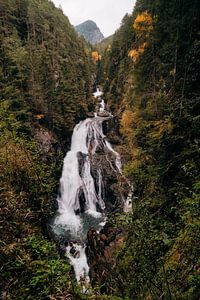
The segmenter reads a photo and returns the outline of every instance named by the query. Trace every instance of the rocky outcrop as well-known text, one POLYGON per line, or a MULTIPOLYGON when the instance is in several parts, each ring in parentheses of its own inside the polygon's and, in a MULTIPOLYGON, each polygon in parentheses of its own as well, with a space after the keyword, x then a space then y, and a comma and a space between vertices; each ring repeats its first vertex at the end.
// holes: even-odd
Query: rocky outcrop
POLYGON ((112 276, 117 260, 117 255, 119 251, 123 248, 126 237, 126 229, 122 227, 118 228, 114 227, 111 223, 107 223, 102 230, 98 234, 93 228, 88 232, 87 239, 87 246, 86 251, 88 259, 88 263, 90 267, 90 274, 91 284, 93 287, 97 284, 101 284, 101 292, 104 293, 110 292, 110 289, 112 285, 112 276))
POLYGON ((96 114, 100 117, 101 117, 105 118, 106 116, 106 118, 111 116, 111 114, 107 111, 104 110, 103 112, 99 112, 96 114))
MULTIPOLYGON (((118 254, 124 245, 127 233, 127 228, 117 221, 117 215, 121 216, 124 207, 124 200, 127 195, 127 181, 116 167, 116 156, 114 152, 105 153, 104 146, 102 142, 97 149, 95 154, 91 158, 91 171, 92 175, 95 180, 95 185, 97 193, 99 192, 99 169, 102 177, 103 186, 101 186, 102 195, 106 206, 105 210, 108 216, 108 220, 106 224, 100 232, 97 232, 94 228, 89 230, 87 234, 87 244, 86 253, 90 270, 90 274, 89 272, 92 287, 101 286, 101 293, 105 293, 112 294, 111 290, 113 277, 117 260, 118 254)), ((120 135, 115 132, 117 127, 115 118, 109 118, 103 122, 103 131, 110 143, 115 146, 114 148, 118 151, 121 146, 121 142, 120 135)))
POLYGON ((96 23, 90 20, 88 20, 76 26, 75 25, 75 29, 79 35, 84 37, 86 41, 92 44, 95 44, 101 42, 104 38, 104 37, 100 30, 96 24, 96 23))
POLYGON ((98 148, 96 154, 92 157, 91 164, 91 173, 95 181, 95 185, 97 193, 100 193, 99 189, 101 189, 101 191, 102 197, 105 203, 106 208, 106 212, 111 212, 122 209, 123 205, 123 199, 122 195, 119 190, 117 184, 121 175, 117 169, 116 168, 115 161, 116 157, 113 155, 102 152, 101 148, 98 148), (103 178, 102 182, 102 186, 99 186, 99 175, 103 178))
POLYGON ((40 150, 45 154, 49 153, 49 152, 54 150, 53 147, 53 146, 56 142, 56 140, 52 132, 51 132, 43 127, 39 127, 39 125, 35 130, 34 134, 39 150, 40 150))

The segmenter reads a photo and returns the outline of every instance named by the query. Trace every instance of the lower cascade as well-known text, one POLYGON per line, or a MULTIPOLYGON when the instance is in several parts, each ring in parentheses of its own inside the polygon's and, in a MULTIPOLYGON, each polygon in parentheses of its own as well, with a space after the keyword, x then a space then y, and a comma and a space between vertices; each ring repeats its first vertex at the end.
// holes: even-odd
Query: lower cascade
POLYGON ((101 152, 104 156, 113 172, 121 174, 121 165, 120 156, 111 146, 103 132, 102 123, 111 118, 110 114, 106 117, 101 117, 105 110, 105 104, 103 99, 101 99, 101 93, 98 89, 94 95, 99 101, 99 110, 93 118, 88 118, 75 126, 72 137, 71 145, 71 149, 66 155, 60 181, 60 186, 59 193, 57 197, 58 207, 58 211, 53 224, 53 230, 55 235, 64 240, 64 250, 74 268, 75 274, 77 281, 89 282, 89 268, 85 251, 87 239, 87 233, 89 229, 93 228, 98 231, 104 226, 106 218, 105 213, 106 202, 102 170, 100 165, 95 167, 95 176, 91 166, 94 164, 94 156, 101 152))

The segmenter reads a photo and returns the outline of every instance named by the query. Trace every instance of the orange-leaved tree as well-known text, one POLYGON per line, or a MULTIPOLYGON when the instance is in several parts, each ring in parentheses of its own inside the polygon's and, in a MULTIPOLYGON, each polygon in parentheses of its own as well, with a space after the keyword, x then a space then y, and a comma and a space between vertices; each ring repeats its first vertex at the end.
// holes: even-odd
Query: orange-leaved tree
POLYGON ((101 56, 98 51, 93 51, 92 54, 92 58, 94 62, 100 61, 101 60, 101 56))
POLYGON ((142 13, 137 15, 137 16, 133 24, 133 28, 135 32, 137 46, 136 48, 129 51, 128 56, 134 61, 132 62, 136 62, 138 59, 143 53, 148 44, 148 40, 152 31, 153 31, 153 17, 146 11, 145 11, 142 13))

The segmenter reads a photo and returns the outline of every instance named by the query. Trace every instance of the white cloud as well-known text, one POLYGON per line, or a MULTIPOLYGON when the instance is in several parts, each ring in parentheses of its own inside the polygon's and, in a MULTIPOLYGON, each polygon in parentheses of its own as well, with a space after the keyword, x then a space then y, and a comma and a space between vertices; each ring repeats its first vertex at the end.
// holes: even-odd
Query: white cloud
POLYGON ((127 13, 131 13, 135 4, 135 0, 101 0, 97 1, 91 0, 52 0, 55 4, 57 6, 61 5, 64 13, 69 17, 70 21, 73 25, 77 25, 89 19, 95 21, 102 32, 106 36, 113 34, 116 29, 120 26, 120 23, 123 17, 127 13))

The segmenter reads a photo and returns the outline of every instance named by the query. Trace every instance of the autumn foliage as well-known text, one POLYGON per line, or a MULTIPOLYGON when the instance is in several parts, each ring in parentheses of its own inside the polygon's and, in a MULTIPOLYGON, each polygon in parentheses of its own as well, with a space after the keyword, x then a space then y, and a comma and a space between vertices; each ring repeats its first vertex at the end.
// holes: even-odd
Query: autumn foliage
POLYGON ((146 42, 144 43, 137 49, 130 50, 128 54, 129 57, 132 58, 133 61, 136 62, 140 55, 143 54, 144 51, 146 46, 147 46, 147 43, 146 42))
POLYGON ((140 114, 139 110, 135 109, 137 110, 133 111, 129 109, 128 109, 123 112, 122 117, 120 121, 120 125, 121 125, 120 129, 121 133, 125 135, 128 139, 131 138, 134 133, 133 134, 133 129, 139 121, 140 119, 140 114))
POLYGON ((134 30, 137 31, 137 34, 141 34, 143 32, 148 33, 152 31, 153 29, 153 19, 151 15, 146 11, 141 14, 138 15, 135 20, 133 26, 134 30))
POLYGON ((146 11, 144 13, 138 14, 133 24, 133 28, 135 32, 136 36, 136 40, 139 41, 139 46, 129 51, 128 56, 134 61, 132 62, 136 62, 138 59, 143 53, 148 44, 147 41, 149 38, 151 31, 152 33, 153 27, 153 19, 151 15, 146 11))
POLYGON ((93 51, 92 54, 92 58, 94 62, 100 61, 101 60, 101 56, 98 51, 93 51))

